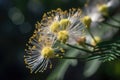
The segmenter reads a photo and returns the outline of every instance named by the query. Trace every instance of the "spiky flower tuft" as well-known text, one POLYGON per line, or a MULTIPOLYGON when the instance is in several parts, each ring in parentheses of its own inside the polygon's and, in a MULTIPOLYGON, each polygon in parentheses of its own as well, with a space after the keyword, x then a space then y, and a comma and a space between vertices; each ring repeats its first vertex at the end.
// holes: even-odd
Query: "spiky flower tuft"
POLYGON ((80 19, 81 15, 81 10, 79 9, 71 8, 73 9, 69 9, 68 11, 66 10, 64 11, 60 9, 54 10, 51 11, 46 14, 44 14, 42 22, 42 25, 45 26, 47 30, 49 30, 48 32, 52 33, 56 36, 57 40, 58 40, 62 43, 66 43, 66 42, 70 43, 72 42, 76 42, 75 38, 76 40, 76 38, 84 35, 85 34, 84 30, 85 31, 84 23, 83 25, 80 19))
POLYGON ((101 13, 103 14, 101 15, 108 16, 108 8, 107 4, 104 4, 96 6, 98 7, 98 11, 101 13))
MULTIPOLYGON (((77 43, 76 39, 79 37, 83 36, 86 33, 84 32, 86 28, 84 26, 81 22, 80 19, 81 10, 80 9, 76 9, 72 8, 73 9, 69 9, 69 11, 63 11, 60 9, 50 11, 43 15, 43 20, 42 18, 41 22, 37 22, 36 26, 36 30, 34 32, 33 36, 30 38, 28 46, 28 49, 26 49, 25 62, 26 63, 28 68, 30 68, 31 72, 36 72, 34 73, 41 72, 42 72, 47 69, 48 64, 52 65, 51 64, 50 58, 54 58, 58 55, 61 56, 61 54, 56 54, 55 50, 57 49, 53 47, 57 39, 59 41, 62 43, 64 43, 69 42, 67 43, 75 42, 77 43)), ((64 52, 64 50, 58 49, 62 52, 64 52)))
POLYGON ((27 67, 31 70, 31 74, 32 73, 42 72, 47 69, 48 65, 49 65, 50 68, 52 65, 50 59, 55 57, 56 56, 53 46, 55 42, 55 38, 54 35, 51 34, 47 32, 47 30, 42 27, 44 26, 40 26, 42 25, 38 22, 36 25, 36 29, 33 35, 29 40, 29 41, 28 45, 27 43, 28 49, 26 49, 26 53, 24 57, 25 62, 27 65, 27 67))
POLYGON ((92 21, 90 17, 88 16, 84 16, 82 19, 83 24, 88 28, 90 27, 92 21))

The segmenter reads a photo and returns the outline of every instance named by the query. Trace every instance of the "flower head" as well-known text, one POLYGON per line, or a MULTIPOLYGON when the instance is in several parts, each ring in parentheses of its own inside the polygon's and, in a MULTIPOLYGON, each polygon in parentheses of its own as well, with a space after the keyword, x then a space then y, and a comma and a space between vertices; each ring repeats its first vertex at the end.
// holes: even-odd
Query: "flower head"
POLYGON ((105 4, 100 5, 96 6, 98 7, 98 10, 102 15, 107 16, 108 16, 108 6, 105 4))
POLYGON ((57 39, 63 43, 64 43, 68 40, 69 36, 69 35, 68 31, 64 30, 62 30, 58 32, 57 39))
MULTIPOLYGON (((32 74, 32 72, 38 73, 36 72, 42 72, 47 69, 47 68, 50 63, 50 68, 52 64, 51 63, 50 59, 55 57, 56 56, 53 46, 55 42, 55 39, 53 35, 49 33, 48 33, 46 29, 42 29, 42 25, 40 29, 38 27, 36 31, 35 29, 34 35, 30 38, 28 46, 28 49, 26 49, 25 60, 24 58, 26 65, 27 63, 27 67, 30 68, 32 74)), ((40 27, 40 23, 37 23, 36 26, 39 27, 40 27)))
MULTIPOLYGON (((36 72, 34 73, 41 72, 42 72, 47 69, 48 64, 51 63, 50 60, 52 58, 56 57, 56 55, 57 55, 55 51, 57 49, 53 48, 53 47, 56 41, 57 40, 63 43, 69 42, 70 43, 75 42, 77 43, 76 39, 79 37, 84 35, 86 33, 84 32, 86 28, 84 26, 81 22, 80 19, 81 10, 80 9, 76 9, 72 8, 74 9, 69 9, 69 11, 63 11, 60 9, 50 11, 43 15, 43 20, 42 18, 41 22, 37 22, 36 27, 36 29, 33 36, 30 38, 28 47, 29 47, 26 51, 27 54, 25 56, 25 62, 28 66, 27 67, 31 69, 31 72, 36 72)), ((60 48, 61 52, 64 52, 62 48, 62 51, 60 48)))
POLYGON ((91 16, 84 16, 82 19, 83 24, 88 28, 90 27, 92 21, 90 17, 91 16))
POLYGON ((93 0, 92 2, 89 0, 87 0, 87 1, 83 10, 82 18, 86 17, 86 16, 90 18, 92 22, 91 23, 93 24, 97 22, 101 22, 103 19, 103 18, 101 14, 96 7, 96 6, 98 3, 98 1, 97 0, 93 0))
POLYGON ((91 3, 90 2, 90 0, 89 1, 90 4, 94 5, 92 6, 96 8, 96 12, 97 10, 102 16, 106 16, 110 15, 111 10, 112 11, 114 11, 115 7, 116 9, 120 3, 119 0, 95 0, 91 3))
POLYGON ((45 14, 43 25, 45 26, 49 26, 46 28, 48 29, 50 33, 52 33, 56 36, 57 40, 58 40, 62 43, 70 42, 74 43, 77 41, 75 40, 78 36, 79 37, 85 34, 84 30, 85 31, 84 23, 83 25, 80 19, 81 15, 81 10, 79 9, 71 8, 73 9, 69 9, 68 11, 62 11, 61 9, 53 10, 50 12, 47 13, 49 14, 45 14), (49 20, 48 18, 49 16, 49 20))
POLYGON ((89 16, 91 18, 92 22, 91 23, 91 27, 98 25, 96 24, 100 22, 101 22, 105 20, 104 16, 106 16, 111 15, 109 14, 115 10, 115 8, 117 8, 120 3, 120 1, 118 0, 94 0, 90 1, 92 0, 87 0, 87 1, 83 10, 83 12, 82 16, 84 17, 85 16, 89 16))

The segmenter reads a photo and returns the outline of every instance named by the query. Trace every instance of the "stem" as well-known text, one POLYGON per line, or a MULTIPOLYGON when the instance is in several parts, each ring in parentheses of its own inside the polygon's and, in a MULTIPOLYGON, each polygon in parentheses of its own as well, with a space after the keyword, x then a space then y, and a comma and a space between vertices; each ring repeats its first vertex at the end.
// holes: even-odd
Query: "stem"
POLYGON ((95 48, 96 47, 90 44, 86 43, 85 43, 85 45, 95 48))
POLYGON ((105 22, 103 22, 103 24, 108 25, 111 27, 118 28, 120 28, 120 26, 118 26, 105 22))
POLYGON ((112 20, 117 22, 120 23, 120 21, 116 19, 112 16, 108 15, 107 18, 113 19, 112 20))
POLYGON ((91 61, 92 60, 101 58, 101 56, 97 56, 99 57, 92 58, 88 58, 87 61, 91 61))
POLYGON ((108 50, 111 50, 109 49, 103 48, 105 49, 101 48, 103 49, 100 48, 99 49, 94 51, 93 53, 98 53, 102 51, 102 53, 108 50))
MULTIPOLYGON (((97 43, 96 39, 95 39, 93 34, 91 33, 90 29, 87 29, 90 35, 96 44, 97 44, 97 43)), ((94 52, 94 49, 93 50, 94 52)))
POLYGON ((84 59, 86 58, 74 57, 66 57, 66 56, 61 59, 84 59))
POLYGON ((115 19, 116 18, 110 17, 111 19, 115 21, 120 23, 120 21, 115 19))
MULTIPOLYGON (((90 30, 88 28, 88 31, 91 36, 96 44, 97 44, 97 42, 90 30)), ((102 55, 103 51, 100 49, 102 48, 99 48, 98 52, 99 50, 102 55)), ((95 51, 95 46, 93 51, 94 53, 95 51)), ((97 51, 96 50, 96 52, 97 52, 97 51)), ((94 55, 94 54, 93 53, 93 55, 94 55)))
POLYGON ((76 57, 64 57, 60 58, 58 57, 55 59, 77 59, 81 61, 88 61, 101 58, 100 56, 92 58, 88 57, 84 58, 76 57), (88 58, 88 59, 87 60, 87 58, 88 58))
MULTIPOLYGON (((82 59, 82 60, 85 59, 85 58, 81 58, 81 57, 68 57, 68 56, 62 56, 62 57, 60 57, 59 56, 54 58, 54 59, 82 59)), ((87 58, 87 57, 86 58, 87 58)))
POLYGON ((87 29, 90 35, 93 39, 96 44, 97 42, 94 37, 90 30, 88 29, 87 29))
POLYGON ((66 44, 67 46, 80 50, 90 53, 94 53, 93 52, 82 48, 79 48, 79 47, 68 44, 66 44))

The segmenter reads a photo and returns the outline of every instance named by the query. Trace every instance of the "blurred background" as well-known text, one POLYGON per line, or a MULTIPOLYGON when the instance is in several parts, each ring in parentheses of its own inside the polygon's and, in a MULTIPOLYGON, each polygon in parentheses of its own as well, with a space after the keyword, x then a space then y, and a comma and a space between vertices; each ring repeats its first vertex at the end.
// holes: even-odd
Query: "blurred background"
MULTIPOLYGON (((55 72, 55 71, 56 70, 56 74, 58 74, 59 70, 58 72, 57 69, 54 70, 54 69, 48 70, 43 73, 32 74, 28 71, 30 70, 26 68, 24 62, 24 57, 23 57, 25 53, 26 44, 28 41, 28 40, 32 35, 35 28, 35 24, 36 22, 41 20, 43 14, 48 11, 59 8, 63 9, 63 10, 71 8, 82 8, 84 5, 86 1, 87 0, 0 0, 0 80, 120 80, 120 61, 114 61, 102 63, 99 67, 95 72, 94 74, 86 78, 83 77, 85 62, 77 61, 73 62, 74 63, 76 62, 76 64, 74 64, 67 66, 65 72, 63 72, 59 73, 59 79, 57 78, 47 78, 50 77, 56 77, 55 72), (61 74, 63 78, 60 78, 61 74), (55 75, 50 75, 53 73, 55 75)), ((119 35, 120 30, 119 32, 115 35, 119 35)), ((117 9, 120 11, 119 9, 120 7, 117 9)), ((58 66, 57 68, 60 69, 58 66)), ((96 63, 95 63, 96 65, 98 64, 96 63)))

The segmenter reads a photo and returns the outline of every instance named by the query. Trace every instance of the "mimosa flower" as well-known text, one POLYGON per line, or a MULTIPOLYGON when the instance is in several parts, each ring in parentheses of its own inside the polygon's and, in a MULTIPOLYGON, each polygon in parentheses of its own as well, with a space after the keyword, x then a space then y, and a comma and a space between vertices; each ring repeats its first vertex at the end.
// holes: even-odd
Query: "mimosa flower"
MULTIPOLYGON (((34 35, 30 38, 28 46, 28 49, 26 49, 26 53, 24 58, 25 62, 26 63, 28 68, 30 68, 32 74, 33 73, 42 72, 47 69, 48 65, 49 65, 50 68, 52 65, 50 59, 55 57, 56 55, 53 47, 55 42, 55 39, 53 35, 49 33, 45 30, 40 29, 36 29, 38 30, 35 30, 34 35), (41 32, 43 31, 44 33, 41 32)), ((37 22, 36 26, 40 27, 40 24, 38 23, 37 22)))
POLYGON ((89 28, 91 25, 92 21, 90 17, 91 16, 84 16, 82 19, 83 24, 87 27, 85 28, 89 28))
POLYGON ((69 11, 62 11, 61 9, 53 10, 44 15, 42 22, 43 26, 46 26, 46 29, 50 31, 49 32, 54 34, 56 36, 57 40, 58 40, 62 43, 66 43, 66 42, 75 44, 76 42, 76 38, 84 35, 85 33, 85 29, 84 24, 82 24, 80 19, 81 15, 81 11, 80 9, 76 9, 72 8, 73 9, 69 9, 69 11))
POLYGON ((103 21, 106 19, 102 16, 107 16, 112 12, 113 13, 116 7, 117 8, 119 6, 120 2, 119 0, 87 0, 87 1, 83 10, 82 18, 84 18, 84 16, 89 16, 91 18, 92 22, 91 23, 91 27, 97 26, 98 23, 103 21))
POLYGON ((110 35, 113 34, 115 34, 117 31, 118 30, 113 27, 111 29, 110 27, 106 28, 108 27, 103 27, 103 24, 102 26, 98 24, 101 23, 105 20, 105 16, 111 15, 110 14, 110 12, 113 12, 116 7, 117 9, 118 4, 120 4, 120 1, 118 0, 94 0, 90 1, 92 0, 86 0, 88 1, 85 5, 85 9, 84 7, 81 19, 84 24, 90 28, 91 29, 89 29, 94 36, 95 33, 96 37, 98 35, 100 35, 101 38, 105 39, 109 38, 108 39, 114 35, 110 35), (104 33, 99 33, 99 31, 102 32, 104 33), (108 34, 108 30, 110 31, 108 34), (116 5, 116 6, 113 5, 117 4, 116 5), (107 38, 102 38, 105 37, 107 38))

